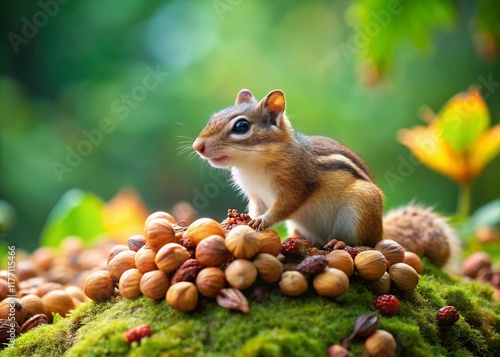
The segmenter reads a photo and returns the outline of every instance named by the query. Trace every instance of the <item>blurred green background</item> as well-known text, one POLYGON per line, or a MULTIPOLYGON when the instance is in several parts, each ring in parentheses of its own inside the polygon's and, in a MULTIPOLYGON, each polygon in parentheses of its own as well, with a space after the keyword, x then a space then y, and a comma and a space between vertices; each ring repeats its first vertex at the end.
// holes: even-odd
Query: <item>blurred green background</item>
MULTIPOLYGON (((2 2, 0 14, 3 39, 0 45, 0 199, 10 202, 17 218, 2 239, 30 251, 36 247, 46 218, 62 194, 72 188, 81 188, 108 200, 123 186, 133 186, 151 210, 168 210, 180 199, 193 203, 200 213, 221 220, 229 207, 244 210, 244 202, 224 181, 225 174, 212 169, 198 158, 191 158, 192 150, 181 150, 192 142, 214 111, 232 104, 239 89, 248 87, 259 99, 273 89, 283 89, 287 98, 287 111, 296 130, 312 135, 319 134, 334 137, 359 153, 367 161, 386 196, 386 209, 415 200, 449 214, 455 212, 458 187, 452 181, 412 161, 409 151, 395 140, 398 129, 420 125, 419 110, 425 104, 437 112, 451 96, 476 84, 487 101, 494 124, 500 121, 500 68, 497 54, 500 35, 499 6, 495 1, 303 1, 293 0, 147 1, 114 0, 102 1, 45 0, 2 2)), ((473 207, 478 207, 500 196, 500 161, 497 157, 473 184, 473 207)))

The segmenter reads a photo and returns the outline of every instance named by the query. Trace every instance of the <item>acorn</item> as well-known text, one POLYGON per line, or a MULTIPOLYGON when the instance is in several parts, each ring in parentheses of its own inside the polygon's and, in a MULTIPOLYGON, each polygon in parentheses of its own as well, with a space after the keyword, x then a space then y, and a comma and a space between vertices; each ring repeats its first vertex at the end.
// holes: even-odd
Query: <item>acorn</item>
POLYGON ((155 270, 143 274, 143 275, 140 281, 140 290, 143 294, 151 299, 158 300, 165 297, 165 294, 170 285, 170 282, 168 276, 160 270, 155 270))
POLYGON ((157 252, 160 248, 169 243, 179 243, 174 228, 173 223, 163 218, 155 218, 148 222, 145 228, 144 236, 146 240, 146 244, 150 247, 149 248, 157 252))
POLYGON ((368 250, 359 253, 355 258, 354 263, 356 270, 361 277, 366 280, 371 281, 375 281, 379 279, 383 276, 386 271, 386 259, 380 251, 376 250, 368 250))
POLYGON ((129 269, 123 273, 120 279, 119 283, 119 287, 120 295, 128 299, 133 299, 138 297, 142 295, 142 293, 140 289, 140 285, 141 279, 143 275, 138 269, 129 269))
POLYGON ((196 245, 197 245, 204 239, 210 236, 215 235, 225 237, 225 231, 223 227, 216 221, 212 219, 208 218, 200 218, 189 225, 186 231, 186 233, 190 240, 196 245))
POLYGON ((157 270, 157 266, 155 262, 156 252, 145 245, 137 251, 134 258, 135 262, 135 267, 143 274, 149 271, 157 270))
POLYGON ((338 269, 344 272, 347 276, 351 276, 354 272, 354 262, 351 255, 347 251, 341 250, 334 250, 326 255, 327 261, 329 267, 338 269))
POLYGON ((168 221, 173 224, 175 224, 175 218, 170 214, 166 212, 160 211, 156 211, 148 216, 145 221, 145 227, 147 227, 151 221, 158 218, 167 220, 168 221))
POLYGON ((212 235, 203 240, 196 246, 195 255, 196 259, 198 260, 199 264, 205 267, 218 266, 227 261, 231 256, 231 254, 227 248, 224 239, 220 236, 216 235, 212 235))
POLYGON ((20 298, 20 301, 22 305, 26 310, 26 314, 25 319, 26 320, 37 314, 43 314, 47 315, 47 312, 44 304, 41 298, 34 294, 30 294, 24 296, 20 298))
POLYGON ((375 281, 370 285, 371 287, 377 295, 381 295, 388 294, 390 290, 391 286, 391 279, 389 273, 385 272, 383 276, 379 279, 375 281))
POLYGON ((334 268, 326 267, 324 271, 315 276, 313 280, 313 285, 316 292, 320 295, 324 297, 333 298, 342 295, 346 293, 349 287, 349 279, 347 275, 342 271, 338 269, 334 268))
POLYGON ((108 264, 108 268, 109 274, 115 282, 118 282, 123 272, 129 269, 136 268, 135 263, 135 258, 136 252, 128 250, 125 250, 120 252, 113 258, 111 260, 108 264))
POLYGON ((382 356, 391 357, 395 356, 397 344, 393 336, 388 332, 384 330, 378 329, 365 340, 364 346, 369 355, 375 357, 382 356))
POLYGON ((193 311, 196 307, 198 303, 198 291, 196 287, 193 283, 189 282, 180 282, 173 285, 168 289, 166 296, 166 300, 169 305, 173 308, 184 312, 188 312, 193 311))
POLYGON ((84 292, 87 297, 96 302, 100 302, 111 299, 113 296, 115 288, 115 282, 111 277, 108 271, 101 270, 93 273, 88 276, 84 284, 84 292))
POLYGON ((398 263, 391 266, 389 270, 389 274, 394 285, 400 290, 407 291, 415 289, 418 283, 419 279, 418 272, 417 274, 416 270, 409 265, 404 263, 398 263))
POLYGON ((250 259, 258 253, 260 249, 260 244, 259 234, 253 229, 246 225, 240 225, 235 227, 229 231, 226 237, 225 242, 226 246, 233 255, 237 258, 250 259))
POLYGON ((405 263, 409 265, 415 269, 418 274, 421 274, 423 270, 423 264, 421 258, 416 254, 412 252, 406 252, 404 253, 405 255, 403 263, 405 263))
POLYGON ((191 257, 191 256, 187 249, 183 246, 179 244, 175 243, 168 243, 161 248, 156 255, 154 260, 158 269, 164 273, 170 273, 174 271, 180 267, 183 263, 191 257))
POLYGON ((254 264, 248 260, 244 259, 236 259, 229 264, 226 269, 225 272, 226 279, 231 287, 243 290, 251 286, 255 281, 257 277, 257 270, 254 264))
POLYGON ((276 256, 280 253, 282 248, 281 239, 278 233, 275 230, 268 229, 258 232, 258 237, 260 241, 260 248, 259 253, 267 253, 276 256))
POLYGON ((404 250, 402 246, 394 240, 388 239, 384 239, 377 243, 374 249, 379 251, 385 256, 386 260, 393 264, 403 262, 404 258, 404 250))
POLYGON ((216 267, 209 267, 200 271, 197 276, 195 283, 197 287, 199 292, 204 296, 210 298, 215 298, 219 293, 226 285, 225 273, 220 268, 216 267))
POLYGON ((63 317, 65 317, 67 313, 75 307, 72 297, 63 290, 53 290, 46 294, 41 298, 45 306, 50 321, 53 313, 57 313, 63 317))
POLYGON ((277 282, 281 279, 281 275, 283 271, 283 265, 279 259, 272 255, 267 253, 260 253, 254 258, 253 262, 262 280, 269 283, 273 283, 277 282))
POLYGON ((281 279, 279 283, 280 290, 286 295, 291 296, 298 296, 302 294, 306 291, 308 287, 308 283, 306 277, 298 271, 287 271, 282 274, 281 279))

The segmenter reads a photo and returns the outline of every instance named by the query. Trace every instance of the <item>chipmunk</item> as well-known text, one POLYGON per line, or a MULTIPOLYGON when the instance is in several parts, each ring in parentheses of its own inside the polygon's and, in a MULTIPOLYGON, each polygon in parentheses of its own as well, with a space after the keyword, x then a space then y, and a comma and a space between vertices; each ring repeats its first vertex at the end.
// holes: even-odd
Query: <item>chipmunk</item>
MULTIPOLYGON (((384 238, 399 241, 406 248, 420 253, 424 251, 424 242, 438 239, 439 243, 431 242, 439 252, 438 256, 450 254, 456 239, 444 220, 426 208, 410 206, 388 214, 384 221, 382 210, 383 194, 374 181, 370 170, 360 157, 334 139, 320 136, 307 136, 295 131, 285 113, 285 97, 282 91, 274 90, 258 102, 250 91, 243 89, 238 93, 234 106, 222 110, 214 114, 193 144, 194 150, 215 168, 230 168, 233 182, 249 200, 248 211, 252 219, 248 224, 256 230, 264 230, 286 219, 289 233, 303 237, 315 245, 322 246, 333 238, 344 241, 347 245, 364 245, 373 247, 384 238)), ((437 265, 443 266, 449 259, 435 259, 437 265)))

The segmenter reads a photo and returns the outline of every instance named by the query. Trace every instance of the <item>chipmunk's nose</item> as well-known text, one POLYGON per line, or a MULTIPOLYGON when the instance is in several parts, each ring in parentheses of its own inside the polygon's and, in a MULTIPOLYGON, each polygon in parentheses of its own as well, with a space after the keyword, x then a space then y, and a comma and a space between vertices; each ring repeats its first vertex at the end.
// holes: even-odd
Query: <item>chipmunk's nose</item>
POLYGON ((199 153, 203 153, 205 149, 205 143, 202 139, 201 141, 198 137, 193 144, 193 149, 199 153))

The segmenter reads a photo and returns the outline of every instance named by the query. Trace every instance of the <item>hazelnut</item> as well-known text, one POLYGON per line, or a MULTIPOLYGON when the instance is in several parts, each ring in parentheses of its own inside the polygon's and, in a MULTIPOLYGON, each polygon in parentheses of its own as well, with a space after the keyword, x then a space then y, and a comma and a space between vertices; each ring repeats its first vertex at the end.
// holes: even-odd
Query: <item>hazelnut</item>
POLYGON ((20 301, 25 309, 26 309, 26 315, 25 319, 28 319, 35 315, 40 314, 47 314, 47 312, 44 304, 41 298, 36 295, 32 294, 31 294, 23 296, 20 300, 20 301))
POLYGON ((404 250, 402 246, 394 240, 389 239, 385 239, 375 244, 375 249, 381 252, 385 256, 386 260, 393 264, 403 262, 404 258, 404 250))
POLYGON ((183 263, 191 257, 191 256, 187 249, 183 246, 179 244, 175 243, 168 243, 161 248, 156 255, 155 262, 159 270, 165 273, 170 273, 174 271, 180 267, 183 263))
POLYGON ((107 261, 108 263, 119 253, 126 250, 129 250, 128 246, 121 244, 117 244, 119 245, 116 245, 110 250, 107 261))
POLYGON ((255 282, 257 275, 257 270, 254 264, 248 260, 244 259, 236 259, 230 263, 227 267, 225 271, 226 279, 231 287, 238 289, 243 290, 251 286, 255 282))
POLYGON ((281 251, 282 246, 280 237, 278 233, 274 230, 270 229, 268 229, 258 232, 258 236, 260 241, 260 253, 268 253, 276 257, 281 251))
POLYGON ((366 350, 370 356, 382 356, 391 357, 395 356, 397 344, 393 336, 387 331, 378 329, 365 340, 364 346, 366 350))
POLYGON ((135 263, 135 258, 136 252, 128 250, 120 251, 108 264, 108 268, 109 274, 116 282, 118 282, 123 272, 129 269, 136 268, 135 263))
POLYGON ((196 278, 196 285, 200 293, 204 296, 210 298, 215 298, 219 293, 226 285, 225 273, 221 269, 217 267, 209 267, 204 269, 199 272, 196 278))
POLYGON ((21 261, 17 263, 16 270, 16 274, 20 281, 26 280, 30 278, 36 277, 37 275, 36 267, 34 266, 33 262, 27 260, 25 261, 21 261))
POLYGON ((285 271, 282 275, 279 285, 281 291, 285 294, 291 296, 298 296, 302 294, 306 291, 308 287, 308 283, 306 277, 298 271, 285 271))
POLYGON ((27 310, 23 305, 20 299, 16 298, 6 298, 0 302, 0 319, 9 319, 9 315, 14 309, 15 313, 15 321, 20 325, 23 323, 27 315, 27 310))
POLYGON ((165 297, 165 294, 170 285, 169 279, 166 274, 159 270, 156 270, 145 273, 142 277, 140 281, 140 291, 146 296, 154 300, 158 300, 165 297))
POLYGON ((142 295, 140 288, 140 284, 143 274, 137 269, 129 269, 123 273, 120 279, 119 283, 119 287, 120 295, 128 299, 133 299, 138 297, 142 295))
POLYGON ((115 283, 111 277, 108 271, 100 270, 102 271, 97 271, 89 275, 86 280, 84 286, 84 292, 87 297, 94 301, 99 302, 111 299, 114 293, 115 283))
POLYGON ((146 227, 144 235, 146 240, 147 245, 153 250, 157 252, 160 248, 169 243, 178 243, 177 241, 173 224, 169 221, 165 219, 161 218, 156 218, 149 221, 146 227))
POLYGON ((57 313, 63 317, 65 317, 67 313, 75 307, 72 297, 63 290, 54 290, 45 294, 42 298, 42 300, 46 308, 49 319, 51 319, 53 313, 57 313))
POLYGON ((341 250, 334 250, 326 255, 327 261, 329 267, 338 269, 344 272, 347 276, 351 276, 354 272, 354 262, 351 255, 347 251, 341 250))
POLYGON ((62 290, 64 289, 62 284, 54 282, 46 282, 37 287, 35 294, 39 296, 39 297, 43 297, 47 292, 54 290, 62 290))
POLYGON ((389 273, 385 272, 383 276, 378 280, 372 283, 371 287, 373 290, 377 295, 381 295, 388 294, 390 290, 391 286, 391 279, 389 273))
POLYGON ((51 267, 54 260, 54 254, 53 250, 47 247, 39 247, 32 253, 32 257, 31 258, 36 269, 40 271, 46 271, 51 267))
POLYGON ((74 285, 70 285, 66 287, 65 286, 64 291, 74 299, 78 300, 81 303, 86 301, 87 299, 86 295, 80 287, 74 285))
POLYGON ((143 274, 149 271, 157 270, 157 266, 155 263, 156 252, 151 249, 146 245, 145 245, 136 252, 135 257, 135 267, 143 274))
POLYGON ((392 281, 397 288, 401 290, 406 291, 415 289, 418 283, 419 279, 418 272, 417 274, 416 270, 409 265, 404 263, 397 263, 392 265, 389 271, 390 276, 392 281))
POLYGON ((128 239, 128 245, 129 249, 136 252, 140 249, 146 244, 146 240, 144 236, 145 235, 134 235, 128 239))
POLYGON ((168 304, 173 308, 184 312, 188 312, 193 311, 196 307, 198 303, 198 291, 195 285, 191 282, 180 282, 173 285, 168 289, 166 296, 166 300, 168 304))
POLYGON ((0 301, 6 298, 10 293, 7 281, 0 279, 0 301))
POLYGON ((368 250, 359 253, 356 257, 354 261, 355 268, 359 275, 364 279, 370 281, 375 281, 379 279, 383 276, 386 271, 386 259, 382 253, 377 250, 368 250))
POLYGON ((213 235, 201 241, 196 247, 195 256, 198 261, 200 265, 207 267, 215 266, 219 266, 230 258, 231 254, 227 248, 224 240, 221 236, 213 235))
POLYGON ((1 270, 0 273, 0 279, 1 279, 11 284, 14 283, 14 288, 15 286, 16 291, 20 290, 19 285, 20 285, 20 281, 18 277, 14 274, 5 270, 1 270))
POLYGON ((283 264, 274 256, 270 254, 266 253, 260 253, 254 258, 253 262, 262 280, 269 283, 273 283, 277 282, 281 279, 281 275, 283 271, 283 264))
POLYGON ((164 219, 168 221, 173 224, 175 224, 176 223, 174 217, 170 214, 166 212, 160 211, 158 211, 151 214, 146 218, 145 223, 145 227, 153 220, 159 218, 164 219))
POLYGON ((200 218, 189 225, 186 231, 188 237, 196 246, 204 239, 210 236, 215 235, 225 237, 225 231, 223 227, 216 221, 212 219, 208 218, 200 218))
POLYGON ((313 284, 314 288, 318 294, 325 297, 332 298, 342 295, 348 291, 349 285, 349 279, 347 275, 342 271, 338 269, 334 268, 327 267, 325 270, 314 277, 313 284))
POLYGON ((412 252, 408 252, 408 250, 405 254, 404 260, 403 262, 409 265, 414 268, 417 272, 419 274, 421 274, 423 270, 423 264, 419 256, 412 252))
POLYGON ((465 259, 462 264, 462 274, 471 278, 475 278, 479 270, 485 267, 491 267, 492 263, 491 264, 491 259, 487 253, 483 252, 476 252, 465 259))
POLYGON ((229 250, 236 258, 249 259, 256 255, 260 249, 260 245, 259 234, 253 229, 246 225, 240 225, 235 227, 229 231, 224 242, 229 250))

